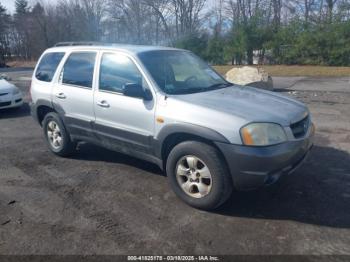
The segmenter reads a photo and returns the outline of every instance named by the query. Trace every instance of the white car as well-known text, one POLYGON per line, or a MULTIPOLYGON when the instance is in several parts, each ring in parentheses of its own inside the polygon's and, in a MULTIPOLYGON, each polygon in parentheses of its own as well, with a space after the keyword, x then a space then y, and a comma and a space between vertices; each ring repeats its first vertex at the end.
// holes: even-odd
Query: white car
POLYGON ((23 105, 23 95, 21 91, 14 85, 10 83, 3 79, 0 79, 0 109, 15 108, 17 108, 23 105))

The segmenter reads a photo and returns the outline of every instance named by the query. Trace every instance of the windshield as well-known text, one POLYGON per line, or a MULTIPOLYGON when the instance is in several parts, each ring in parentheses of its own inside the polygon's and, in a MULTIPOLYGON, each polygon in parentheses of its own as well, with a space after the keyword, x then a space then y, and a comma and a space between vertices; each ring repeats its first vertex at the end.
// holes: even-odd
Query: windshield
POLYGON ((204 92, 227 87, 231 85, 203 61, 191 53, 184 51, 151 51, 140 54, 139 57, 142 62, 158 85, 166 94, 184 94, 204 92))

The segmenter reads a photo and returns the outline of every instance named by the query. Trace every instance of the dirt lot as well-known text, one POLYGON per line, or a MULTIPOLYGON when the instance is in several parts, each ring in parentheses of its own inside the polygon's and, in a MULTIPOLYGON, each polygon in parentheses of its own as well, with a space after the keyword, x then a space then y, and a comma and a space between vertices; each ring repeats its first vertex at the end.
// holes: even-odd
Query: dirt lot
MULTIPOLYGON (((167 184, 167 180, 156 166, 148 163, 87 144, 81 145, 77 154, 72 159, 63 159, 50 154, 43 140, 42 131, 30 116, 28 105, 17 111, 0 111, 0 254, 195 254, 350 254, 350 78, 275 78, 275 83, 280 92, 297 97, 307 103, 311 110, 318 129, 315 148, 307 162, 294 175, 284 178, 276 185, 253 192, 234 193, 229 203, 215 213, 202 212, 189 207, 176 198, 167 184)), ((30 72, 8 73, 25 93, 28 89, 27 78, 30 72)))

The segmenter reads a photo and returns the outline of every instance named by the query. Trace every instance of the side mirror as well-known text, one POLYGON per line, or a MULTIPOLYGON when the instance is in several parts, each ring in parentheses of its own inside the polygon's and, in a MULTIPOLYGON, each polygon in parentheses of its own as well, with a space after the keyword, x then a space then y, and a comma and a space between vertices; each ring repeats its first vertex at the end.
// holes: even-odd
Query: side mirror
POLYGON ((123 91, 123 94, 126 96, 143 99, 146 101, 151 101, 153 98, 151 93, 149 89, 144 89, 141 85, 133 83, 129 83, 131 84, 125 84, 123 91))

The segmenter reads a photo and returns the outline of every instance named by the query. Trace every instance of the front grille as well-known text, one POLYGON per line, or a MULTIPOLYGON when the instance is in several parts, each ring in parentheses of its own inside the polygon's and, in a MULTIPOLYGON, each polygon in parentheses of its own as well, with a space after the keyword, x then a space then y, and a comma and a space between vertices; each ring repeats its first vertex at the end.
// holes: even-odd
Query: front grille
POLYGON ((4 96, 9 94, 8 93, 0 93, 0 96, 4 96))
POLYGON ((309 129, 310 125, 310 119, 308 115, 307 117, 300 121, 291 125, 290 127, 291 127, 294 137, 297 139, 304 137, 307 133, 309 129))
POLYGON ((9 102, 4 102, 0 103, 0 107, 6 107, 11 105, 11 101, 9 102))
POLYGON ((17 99, 19 100, 15 100, 15 103, 18 103, 22 101, 22 99, 17 99))

